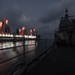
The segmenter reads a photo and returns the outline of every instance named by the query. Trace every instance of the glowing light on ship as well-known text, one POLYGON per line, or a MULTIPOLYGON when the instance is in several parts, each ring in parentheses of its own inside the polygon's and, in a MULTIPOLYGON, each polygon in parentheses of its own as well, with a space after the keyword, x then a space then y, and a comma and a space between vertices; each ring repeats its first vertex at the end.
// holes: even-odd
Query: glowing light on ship
POLYGON ((8 20, 6 19, 5 23, 8 24, 8 20))
POLYGON ((18 31, 17 35, 15 34, 16 35, 11 34, 11 31, 8 25, 8 19, 6 18, 4 18, 2 22, 0 20, 0 37, 19 37, 32 38, 36 38, 36 36, 34 36, 35 29, 34 28, 30 30, 30 35, 27 35, 26 31, 26 27, 23 26, 20 30, 19 28, 18 31))
POLYGON ((36 38, 36 36, 27 35, 21 36, 23 35, 15 35, 15 36, 12 34, 0 34, 0 37, 20 37, 31 38, 36 38))
POLYGON ((2 22, 0 22, 0 30, 2 27, 2 22))

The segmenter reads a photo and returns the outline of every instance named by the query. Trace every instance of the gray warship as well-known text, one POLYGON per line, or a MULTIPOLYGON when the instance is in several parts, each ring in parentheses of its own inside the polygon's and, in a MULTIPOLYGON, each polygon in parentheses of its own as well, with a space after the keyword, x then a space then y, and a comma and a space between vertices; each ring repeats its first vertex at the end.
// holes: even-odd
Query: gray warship
POLYGON ((66 9, 65 12, 65 16, 63 17, 61 17, 58 30, 57 32, 56 30, 54 36, 55 34, 55 40, 57 44, 64 44, 71 45, 75 45, 75 20, 74 16, 69 16, 68 11, 68 9, 66 9))

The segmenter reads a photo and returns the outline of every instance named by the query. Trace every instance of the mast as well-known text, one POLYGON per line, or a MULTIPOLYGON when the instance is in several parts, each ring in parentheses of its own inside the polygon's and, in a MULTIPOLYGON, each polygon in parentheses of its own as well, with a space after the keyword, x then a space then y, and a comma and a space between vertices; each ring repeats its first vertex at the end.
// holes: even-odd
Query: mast
POLYGON ((69 17, 68 13, 68 9, 66 7, 65 14, 65 18, 68 18, 69 17))

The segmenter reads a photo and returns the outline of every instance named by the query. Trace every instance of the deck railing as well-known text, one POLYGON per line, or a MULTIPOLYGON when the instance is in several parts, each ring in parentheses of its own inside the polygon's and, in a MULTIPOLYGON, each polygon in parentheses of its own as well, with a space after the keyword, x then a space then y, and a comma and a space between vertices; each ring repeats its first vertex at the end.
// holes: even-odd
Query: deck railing
MULTIPOLYGON (((26 39, 23 37, 13 37, 15 38, 5 37, 7 38, 2 37, 1 39, 0 37, 0 43, 12 42, 14 44, 10 46, 12 47, 2 48, 0 48, 0 51, 11 51, 9 50, 14 51, 18 54, 16 55, 15 55, 12 57, 8 57, 8 59, 3 59, 3 61, 0 61, 0 65, 3 65, 4 64, 14 60, 17 59, 17 60, 12 63, 12 61, 11 64, 6 73, 8 75, 19 75, 24 71, 25 73, 27 69, 31 63, 37 60, 38 61, 39 61, 42 55, 47 53, 50 49, 50 48, 54 47, 51 45, 53 44, 53 40, 49 39, 48 40, 46 39, 26 39), (33 43, 30 44, 28 44, 30 43, 26 44, 26 41, 30 41, 33 43), (33 48, 31 49, 33 50, 28 50, 27 47, 29 48, 30 46, 30 49, 33 48), (19 44, 21 45, 17 45, 17 42, 21 43, 19 44), (33 41, 35 42, 32 42, 33 41)), ((9 53, 8 55, 10 55, 9 53)))

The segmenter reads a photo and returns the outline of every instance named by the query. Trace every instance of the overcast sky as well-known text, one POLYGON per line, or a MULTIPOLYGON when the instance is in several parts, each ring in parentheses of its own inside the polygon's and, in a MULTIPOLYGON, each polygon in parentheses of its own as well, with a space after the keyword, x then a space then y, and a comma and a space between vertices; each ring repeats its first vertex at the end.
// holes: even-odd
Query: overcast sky
POLYGON ((0 20, 2 20, 5 16, 9 21, 9 25, 12 30, 15 28, 15 29, 17 28, 21 28, 19 27, 25 26, 28 32, 29 30, 30 29, 35 28, 37 32, 37 34, 41 35, 43 38, 52 38, 53 36, 54 31, 58 29, 60 18, 62 16, 64 16, 64 12, 67 7, 68 10, 70 15, 75 15, 75 0, 0 0, 0 20))

